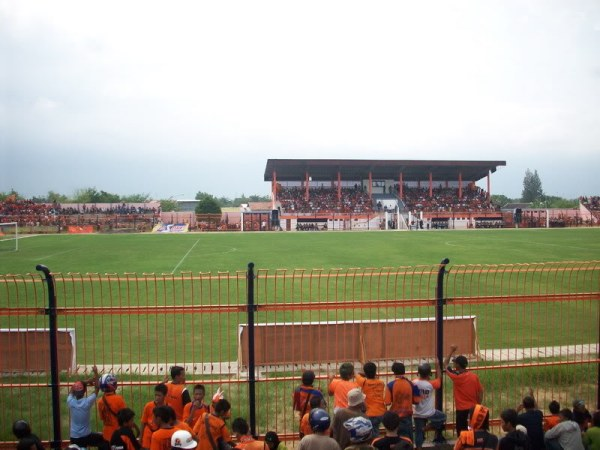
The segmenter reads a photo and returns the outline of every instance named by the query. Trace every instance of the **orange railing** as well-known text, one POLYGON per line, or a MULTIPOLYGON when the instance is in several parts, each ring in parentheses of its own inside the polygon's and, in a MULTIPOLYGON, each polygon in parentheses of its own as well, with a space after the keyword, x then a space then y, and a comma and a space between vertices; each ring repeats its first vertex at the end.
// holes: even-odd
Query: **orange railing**
MULTIPOLYGON (((188 390, 198 383, 204 384, 209 395, 221 387, 233 406, 233 416, 249 417, 248 376, 241 336, 248 317, 246 271, 231 273, 127 274, 53 274, 57 300, 57 322, 64 341, 59 403, 62 439, 68 439, 68 413, 65 402, 69 384, 88 375, 94 363, 101 371, 116 373, 120 391, 140 419, 142 406, 152 398, 153 386, 164 378, 172 364, 185 366, 188 390)), ((282 354, 281 361, 256 367, 256 413, 258 434, 274 429, 289 439, 296 437, 297 423, 291 408, 291 394, 304 368, 312 367, 317 374, 317 383, 325 392, 328 374, 337 370, 342 355, 358 344, 357 370, 374 353, 381 377, 389 380, 391 361, 402 358, 413 375, 419 362, 436 357, 435 328, 426 324, 435 322, 436 284, 439 266, 314 270, 257 270, 253 292, 256 305, 254 320, 261 327, 278 325, 282 337, 261 342, 263 353, 282 354), (377 323, 396 325, 400 333, 407 323, 422 322, 424 327, 393 345, 377 332, 377 323), (318 341, 309 337, 316 322, 320 328, 318 341), (314 355, 314 349, 320 350, 319 358, 298 359, 299 354, 314 355)), ((504 408, 517 406, 526 388, 532 387, 541 410, 553 399, 568 407, 575 398, 584 399, 591 410, 598 406, 600 265, 600 261, 484 266, 448 266, 444 281, 445 318, 470 318, 464 335, 444 331, 444 352, 454 341, 463 343, 459 351, 467 354, 485 389, 485 401, 495 419, 504 408)), ((52 399, 49 386, 47 341, 34 339, 34 331, 48 329, 47 287, 39 274, 0 275, 1 378, 0 441, 11 442, 10 423, 24 417, 43 440, 52 441, 52 399)), ((442 395, 444 408, 453 421, 452 382, 446 381, 442 395)), ((101 429, 94 416, 95 430, 101 429)))

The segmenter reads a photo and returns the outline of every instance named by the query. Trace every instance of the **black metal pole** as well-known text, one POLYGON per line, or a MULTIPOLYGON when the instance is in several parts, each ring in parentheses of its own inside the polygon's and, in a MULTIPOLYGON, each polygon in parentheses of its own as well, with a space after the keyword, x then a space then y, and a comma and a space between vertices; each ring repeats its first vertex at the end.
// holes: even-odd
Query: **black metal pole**
POLYGON ((60 397, 59 374, 58 357, 57 308, 54 281, 49 269, 45 266, 40 264, 35 269, 44 273, 48 289, 48 296, 49 304, 45 312, 49 317, 50 358, 51 368, 50 366, 51 378, 50 385, 51 389, 53 425, 53 430, 54 438, 51 442, 51 447, 56 450, 61 449, 62 438, 61 433, 60 397))
POLYGON ((248 265, 247 280, 247 303, 248 325, 248 355, 249 399, 249 419, 250 431, 253 436, 256 436, 256 395, 255 390, 256 386, 255 369, 255 357, 254 322, 254 313, 256 309, 254 301, 254 263, 250 262, 248 265))
MULTIPOLYGON (((444 357, 443 350, 444 338, 443 334, 444 330, 443 323, 444 313, 443 309, 445 301, 444 300, 444 278, 446 265, 449 263, 449 259, 447 258, 441 261, 438 272, 436 291, 436 332, 437 336, 436 345, 436 356, 440 369, 444 369, 441 367, 444 357)), ((442 384, 436 395, 436 410, 443 411, 443 384, 442 384)))

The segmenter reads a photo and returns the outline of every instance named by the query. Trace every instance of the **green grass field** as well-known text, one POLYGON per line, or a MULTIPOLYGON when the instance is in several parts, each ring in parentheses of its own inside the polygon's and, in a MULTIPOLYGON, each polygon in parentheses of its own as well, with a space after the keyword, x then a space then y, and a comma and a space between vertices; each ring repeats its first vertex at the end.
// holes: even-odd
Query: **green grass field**
MULTIPOLYGON (((110 316, 81 314, 59 316, 59 326, 77 329, 77 364, 118 364, 177 361, 188 362, 236 361, 237 355, 237 324, 246 320, 244 313, 189 314, 184 311, 166 315, 144 314, 144 305, 193 305, 245 303, 244 283, 211 281, 212 290, 199 290, 209 282, 112 283, 92 281, 83 276, 70 278, 64 274, 178 274, 187 272, 211 274, 245 272, 249 261, 272 274, 278 270, 321 269, 326 274, 337 268, 364 274, 371 268, 409 268, 398 272, 413 274, 402 278, 360 276, 321 281, 317 275, 313 281, 261 282, 268 287, 268 301, 282 302, 343 301, 431 298, 436 278, 426 274, 443 259, 449 257, 452 285, 446 287, 452 296, 471 296, 598 291, 598 270, 533 273, 490 277, 469 275, 468 265, 502 265, 568 261, 600 260, 600 228, 575 229, 487 230, 402 232, 208 233, 173 235, 132 234, 98 235, 54 235, 24 236, 19 243, 19 252, 0 250, 0 275, 32 273, 41 276, 34 268, 41 263, 60 274, 59 301, 66 305, 141 306, 139 314, 110 316), (203 331, 188 334, 184 344, 173 349, 170 331, 174 329, 203 331)), ((482 349, 542 347, 594 343, 598 338, 598 301, 573 302, 540 302, 507 304, 447 305, 446 315, 477 315, 479 345, 482 349)), ((489 393, 486 401, 498 412, 504 407, 515 406, 521 394, 514 386, 535 385, 537 397, 545 403, 553 397, 567 402, 576 397, 592 399, 597 389, 592 363, 528 367, 525 360, 512 363, 517 367, 482 370, 480 375, 489 393)), ((47 382, 44 377, 17 375, 4 377, 0 384, 8 399, 0 418, 7 423, 19 417, 30 417, 44 437, 49 434, 49 395, 47 387, 12 388, 10 384, 47 382), (40 395, 42 408, 28 400, 40 395)), ((294 376, 298 373, 274 371, 258 385, 260 433, 270 428, 293 433, 295 425, 289 410, 289 395, 296 381, 277 378, 294 376)), ((307 305, 305 310, 259 313, 258 322, 276 322, 421 317, 432 316, 432 307, 381 308, 314 311, 307 305)), ((159 378, 157 374, 124 373, 120 374, 127 403, 139 414, 142 406, 151 396, 151 384, 159 378)), ((11 277, 3 277, 10 281, 0 287, 0 308, 46 304, 42 295, 32 295, 30 283, 10 284, 11 277)), ((245 381, 225 379, 227 391, 234 405, 234 414, 246 415, 247 395, 245 381)), ((14 318, 7 314, 0 321, 3 328, 44 327, 48 323, 45 315, 14 318)), ((217 374, 190 374, 187 380, 202 381, 210 378, 211 390, 220 380, 217 374)), ((64 396, 72 377, 62 374, 64 396)), ((448 408, 452 408, 451 390, 443 394, 448 408)), ((481 365, 502 365, 505 361, 482 361, 481 365)), ((11 439, 7 426, 0 440, 11 439)), ((69 421, 63 407, 63 431, 69 421)))
POLYGON ((404 232, 313 232, 213 233, 170 235, 136 234, 110 235, 54 235, 24 236, 19 242, 19 252, 0 251, 0 274, 18 274, 33 273, 37 264, 44 264, 56 273, 131 273, 228 272, 245 271, 249 262, 254 262, 256 269, 286 269, 394 267, 437 264, 447 256, 453 265, 478 264, 502 264, 565 261, 587 261, 600 259, 600 228, 583 228, 579 229, 526 229, 404 232))

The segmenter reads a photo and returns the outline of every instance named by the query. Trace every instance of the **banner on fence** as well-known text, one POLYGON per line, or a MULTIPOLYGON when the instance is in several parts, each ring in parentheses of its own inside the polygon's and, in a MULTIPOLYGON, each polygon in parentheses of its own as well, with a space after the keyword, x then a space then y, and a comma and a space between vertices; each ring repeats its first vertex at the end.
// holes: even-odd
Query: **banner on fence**
MULTIPOLYGON (((421 318, 353 321, 349 322, 343 321, 255 324, 255 365, 314 364, 330 362, 392 360, 431 359, 435 358, 436 340, 436 318, 421 318)), ((476 326, 476 316, 444 317, 444 332, 445 354, 450 352, 450 345, 456 344, 462 354, 474 356, 478 354, 476 326)), ((239 361, 241 366, 248 366, 248 326, 242 323, 239 327, 239 361)))
POLYGON ((94 226, 92 225, 76 226, 70 226, 72 225, 68 226, 68 233, 73 234, 82 234, 93 233, 94 231, 94 226))
MULTIPOLYGON (((16 373, 49 372, 50 368, 50 348, 49 329, 31 328, 33 329, 0 329, 0 373, 16 373)), ((60 328, 58 332, 58 362, 60 371, 74 372, 76 368, 76 351, 75 328, 60 328)))
POLYGON ((169 224, 165 224, 161 223, 156 225, 153 229, 153 232, 158 233, 177 233, 188 232, 189 228, 189 225, 184 223, 169 224))

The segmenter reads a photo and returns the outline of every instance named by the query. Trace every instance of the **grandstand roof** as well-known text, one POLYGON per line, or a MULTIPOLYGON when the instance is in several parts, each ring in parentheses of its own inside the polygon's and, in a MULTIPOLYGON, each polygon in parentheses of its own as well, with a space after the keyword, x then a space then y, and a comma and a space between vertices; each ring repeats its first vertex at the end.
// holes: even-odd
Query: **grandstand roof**
POLYGON ((273 172, 275 172, 277 181, 300 181, 304 179, 307 172, 313 181, 326 181, 335 180, 339 171, 343 180, 358 180, 367 179, 370 171, 373 179, 397 179, 402 172, 404 181, 428 180, 431 171, 433 180, 444 181, 457 180, 460 172, 464 181, 477 181, 487 176, 489 171, 495 172, 499 166, 506 166, 506 161, 412 160, 340 160, 318 159, 269 159, 265 168, 264 181, 273 181, 273 172))

